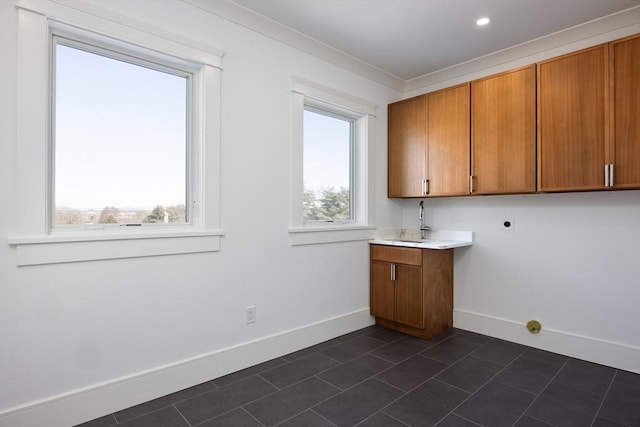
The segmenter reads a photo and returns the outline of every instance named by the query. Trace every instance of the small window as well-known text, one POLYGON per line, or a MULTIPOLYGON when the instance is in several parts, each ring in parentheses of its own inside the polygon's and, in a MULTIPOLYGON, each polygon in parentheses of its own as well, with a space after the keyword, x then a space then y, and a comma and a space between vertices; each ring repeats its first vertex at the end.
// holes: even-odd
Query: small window
POLYGON ((306 106, 304 112, 303 181, 304 185, 303 206, 303 221, 344 222, 354 220, 354 170, 353 172, 355 119, 342 115, 310 106, 306 106))
POLYGON ((189 114, 191 74, 120 53, 59 37, 54 37, 52 125, 52 227, 104 226, 128 224, 184 224, 190 222, 189 201, 189 114))
POLYGON ((375 128, 375 104, 365 100, 302 79, 294 78, 292 94, 293 110, 291 156, 291 196, 289 232, 292 246, 372 239, 374 235, 373 214, 373 144, 375 128))

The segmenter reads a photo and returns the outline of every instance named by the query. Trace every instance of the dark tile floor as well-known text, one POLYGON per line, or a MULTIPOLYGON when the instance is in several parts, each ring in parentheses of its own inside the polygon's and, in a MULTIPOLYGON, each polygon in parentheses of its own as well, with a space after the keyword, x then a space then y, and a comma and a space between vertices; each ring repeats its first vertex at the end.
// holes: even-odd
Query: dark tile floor
POLYGON ((457 329, 428 340, 422 340, 372 326, 267 362, 83 424, 82 427, 151 427, 226 426, 241 427, 280 426, 284 427, 375 426, 485 426, 492 427, 507 426, 530 427, 555 426, 640 427, 640 375, 563 356, 457 329))

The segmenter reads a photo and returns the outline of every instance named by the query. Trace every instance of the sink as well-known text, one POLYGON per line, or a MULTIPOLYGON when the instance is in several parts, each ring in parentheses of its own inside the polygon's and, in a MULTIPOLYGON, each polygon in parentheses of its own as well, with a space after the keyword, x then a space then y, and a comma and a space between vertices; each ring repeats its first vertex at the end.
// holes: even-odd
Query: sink
POLYGON ((427 235, 431 238, 421 239, 419 229, 416 233, 401 233, 401 237, 384 237, 374 238, 371 242, 374 244, 405 247, 412 248, 443 250, 467 246, 471 246, 473 241, 473 236, 472 232, 462 231, 437 231, 431 230, 427 235))
POLYGON ((397 239, 386 239, 384 240, 401 242, 412 243, 433 243, 438 242, 438 240, 430 239, 416 239, 401 238, 397 239))

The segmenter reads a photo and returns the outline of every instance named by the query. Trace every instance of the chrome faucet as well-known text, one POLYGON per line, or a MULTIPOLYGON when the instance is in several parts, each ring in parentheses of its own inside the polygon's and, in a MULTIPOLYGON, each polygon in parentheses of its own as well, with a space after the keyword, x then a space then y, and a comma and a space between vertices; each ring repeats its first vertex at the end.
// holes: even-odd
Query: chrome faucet
POLYGON ((420 225, 421 239, 427 239, 427 234, 426 236, 427 231, 431 230, 431 227, 425 225, 424 204, 422 200, 419 205, 419 215, 420 225))

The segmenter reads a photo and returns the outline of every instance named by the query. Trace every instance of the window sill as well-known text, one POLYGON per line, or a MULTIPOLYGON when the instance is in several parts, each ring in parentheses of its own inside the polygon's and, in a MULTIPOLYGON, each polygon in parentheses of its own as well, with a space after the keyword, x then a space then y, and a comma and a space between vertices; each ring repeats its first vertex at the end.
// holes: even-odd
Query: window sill
POLYGON ((321 226, 294 228, 289 229, 290 242, 292 246, 318 244, 340 242, 368 240, 373 239, 375 234, 375 226, 359 226, 355 225, 343 226, 321 226))
POLYGON ((220 251, 220 240, 224 233, 219 230, 199 231, 173 230, 161 232, 104 233, 86 234, 63 234, 40 237, 10 238, 8 244, 16 249, 17 266, 26 266, 128 258, 220 251))

